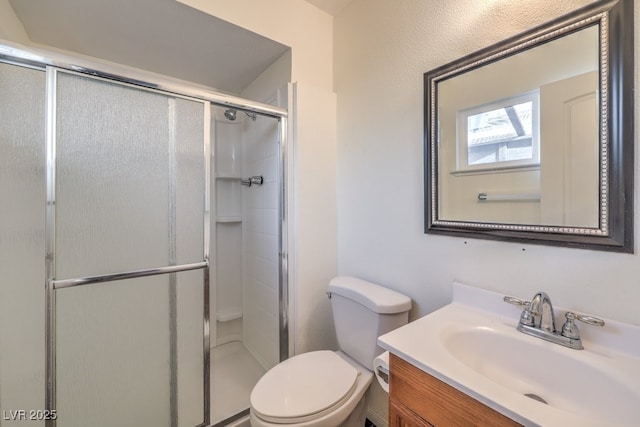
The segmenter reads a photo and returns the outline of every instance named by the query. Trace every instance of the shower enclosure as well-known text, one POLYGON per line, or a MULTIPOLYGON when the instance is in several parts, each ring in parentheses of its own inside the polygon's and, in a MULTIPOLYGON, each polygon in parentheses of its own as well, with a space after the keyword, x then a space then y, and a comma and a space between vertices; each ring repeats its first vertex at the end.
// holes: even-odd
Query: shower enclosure
POLYGON ((211 187, 215 208, 211 241, 216 242, 212 248, 215 261, 211 283, 211 321, 212 423, 214 424, 248 408, 250 391, 265 371, 280 361, 280 326, 279 322, 280 278, 279 248, 280 244, 280 138, 278 122, 272 118, 222 107, 212 109, 212 132, 214 143, 214 173, 211 187))
POLYGON ((160 82, 145 83, 137 76, 133 78, 35 56, 26 51, 0 48, 0 426, 197 426, 222 424, 247 410, 249 392, 258 377, 288 354, 279 350, 286 347, 286 270, 283 261, 283 170, 286 112, 276 107, 160 82), (234 121, 224 115, 234 111, 234 121))

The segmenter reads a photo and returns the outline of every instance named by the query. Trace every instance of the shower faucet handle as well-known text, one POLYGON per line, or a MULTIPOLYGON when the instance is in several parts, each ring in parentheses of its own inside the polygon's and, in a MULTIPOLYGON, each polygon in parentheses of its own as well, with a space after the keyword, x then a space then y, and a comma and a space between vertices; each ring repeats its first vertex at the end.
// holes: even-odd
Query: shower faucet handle
POLYGON ((245 186, 250 187, 253 185, 263 185, 264 180, 262 176, 251 176, 253 177, 246 178, 241 180, 241 184, 245 186))

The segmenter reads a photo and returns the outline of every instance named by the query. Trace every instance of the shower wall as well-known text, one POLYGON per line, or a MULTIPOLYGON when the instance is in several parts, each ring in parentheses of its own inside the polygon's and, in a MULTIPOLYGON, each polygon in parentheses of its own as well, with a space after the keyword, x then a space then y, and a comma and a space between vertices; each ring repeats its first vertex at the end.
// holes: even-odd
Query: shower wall
POLYGON ((242 176, 242 148, 243 120, 230 121, 225 118, 222 108, 214 109, 212 130, 213 134, 214 178, 212 199, 215 206, 211 239, 214 250, 211 258, 215 260, 214 279, 211 295, 212 347, 230 342, 242 340, 242 319, 243 315, 242 292, 242 235, 243 229, 242 206, 242 187, 240 183, 242 176))
POLYGON ((280 269, 279 259, 280 243, 280 181, 279 177, 280 147, 278 139, 280 124, 277 118, 238 111, 234 114, 223 107, 213 107, 214 170, 212 199, 215 206, 215 215, 211 238, 213 243, 211 301, 211 420, 214 425, 249 409, 251 390, 266 371, 280 361, 280 321, 279 317, 280 269), (255 180, 248 185, 252 176, 255 180))
POLYGON ((221 345, 233 341, 240 341, 263 368, 268 369, 279 362, 279 181, 279 164, 278 119, 258 115, 254 121, 242 112, 238 112, 236 121, 227 120, 221 109, 214 114, 215 162, 215 235, 211 236, 215 244, 216 274, 215 293, 212 297, 211 307, 215 309, 216 329, 212 346, 221 345), (263 176, 263 185, 242 186, 240 180, 252 176, 263 176))
POLYGON ((247 121, 243 146, 243 169, 249 175, 263 175, 264 182, 262 186, 246 188, 243 194, 243 214, 244 222, 243 245, 243 302, 245 314, 243 321, 243 333, 245 346, 266 370, 274 366, 279 362, 279 211, 279 157, 278 124, 275 119, 260 117, 255 121, 247 121))

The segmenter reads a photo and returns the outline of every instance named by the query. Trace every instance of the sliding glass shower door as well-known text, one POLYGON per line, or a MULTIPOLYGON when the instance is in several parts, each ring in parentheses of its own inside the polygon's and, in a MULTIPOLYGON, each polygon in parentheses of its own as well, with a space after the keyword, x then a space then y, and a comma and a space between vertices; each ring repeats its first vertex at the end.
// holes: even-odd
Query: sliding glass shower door
POLYGON ((209 423, 208 255, 209 102, 198 100, 59 69, 0 63, 0 195, 2 202, 0 229, 0 410, 0 424, 69 427, 153 426, 192 427, 209 423))
POLYGON ((55 94, 50 93, 55 129, 49 142, 49 159, 54 165, 50 177, 48 222, 51 228, 49 237, 52 314, 50 318, 52 345, 55 349, 55 366, 50 367, 55 374, 55 403, 59 426, 111 426, 115 425, 194 426, 204 424, 205 367, 204 312, 207 248, 205 240, 207 153, 206 141, 209 104, 201 101, 179 97, 67 72, 53 71, 49 76, 49 88, 55 88, 55 94))
MULTIPOLYGON (((21 417, 21 413, 16 411, 31 409, 44 409, 45 389, 45 281, 45 184, 45 73, 41 70, 0 63, 0 427, 11 426, 9 419, 21 417)), ((43 421, 24 420, 12 424, 28 427, 43 425, 43 421)))

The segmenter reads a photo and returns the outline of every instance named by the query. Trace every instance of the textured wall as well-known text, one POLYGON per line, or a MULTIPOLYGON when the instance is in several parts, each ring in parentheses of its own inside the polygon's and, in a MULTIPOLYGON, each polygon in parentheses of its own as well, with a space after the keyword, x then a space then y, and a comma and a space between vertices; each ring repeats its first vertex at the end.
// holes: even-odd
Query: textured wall
MULTIPOLYGON (((515 2, 504 0, 483 1, 465 0, 437 1, 407 0, 355 0, 334 20, 334 85, 338 100, 338 274, 352 274, 390 287, 409 295, 414 302, 412 318, 424 315, 450 302, 452 281, 458 280, 474 286, 529 298, 538 290, 547 290, 556 305, 640 325, 637 302, 640 297, 640 260, 634 255, 427 235, 423 231, 423 73, 477 50, 590 3, 586 0, 530 0, 515 2)), ((370 408, 384 421, 386 414, 384 397, 375 386, 371 392, 370 408)), ((640 3, 635 1, 637 41, 640 3)))
POLYGON ((578 0, 513 2, 503 1, 483 2, 460 0, 444 2, 356 0, 335 19, 335 86, 338 97, 338 121, 339 273, 358 275, 407 293, 415 302, 414 317, 426 314, 450 301, 450 283, 457 279, 476 286, 527 297, 541 289, 548 291, 556 304, 640 325, 636 301, 640 296, 640 263, 637 255, 631 255, 427 235, 423 234, 423 130, 423 73, 429 70, 588 3, 578 0))

